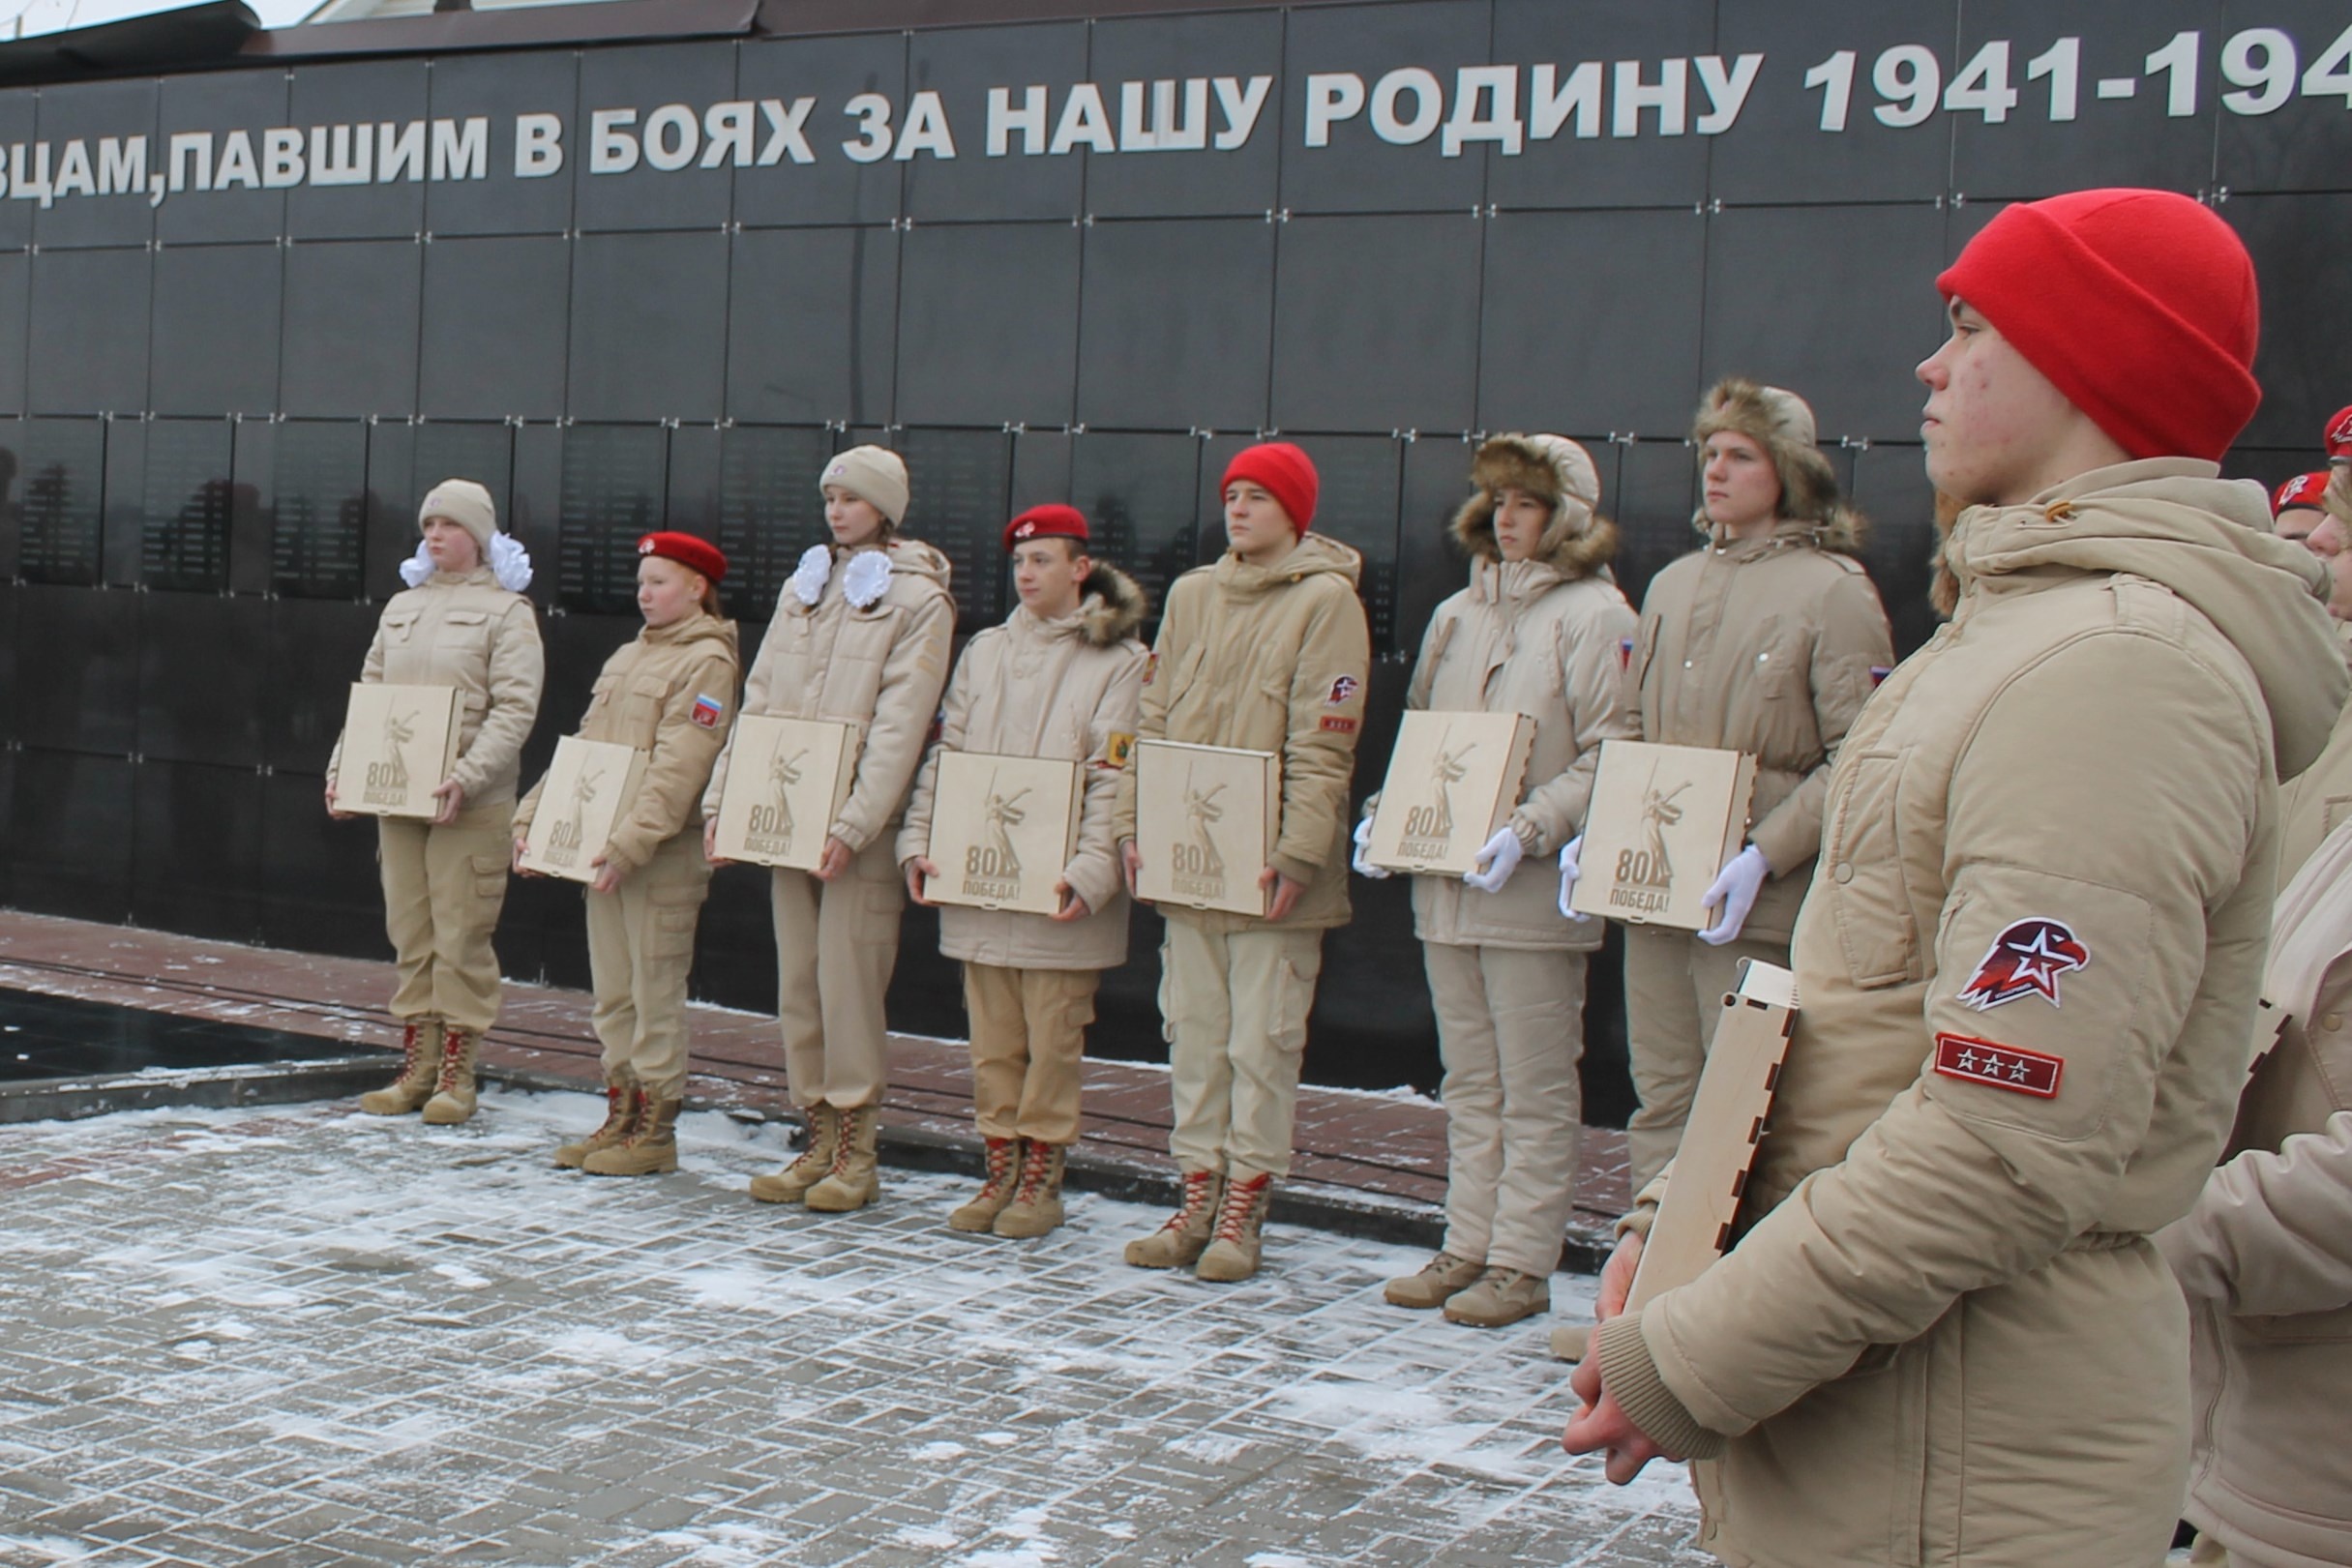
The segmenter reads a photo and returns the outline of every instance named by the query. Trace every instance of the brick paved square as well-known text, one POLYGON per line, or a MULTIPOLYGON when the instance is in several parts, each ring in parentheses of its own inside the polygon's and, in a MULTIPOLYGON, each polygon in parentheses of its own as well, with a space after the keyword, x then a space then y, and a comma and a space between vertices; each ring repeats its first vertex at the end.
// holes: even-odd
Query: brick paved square
MULTIPOLYGON (((267 1564, 965 1565, 1446 1563, 1689 1565, 1693 1507, 1677 1472, 1617 1490, 1556 1446, 1573 1402, 1538 1321, 1489 1335, 1384 1306, 1379 1284, 1421 1261, 1417 1252, 1276 1226, 1260 1279, 1224 1289, 1123 1266, 1119 1244, 1156 1223, 1156 1212, 1079 1193, 1070 1226, 1039 1243, 997 1243, 944 1228, 965 1181, 893 1170, 876 1209, 832 1219, 751 1203, 741 1184, 783 1154, 774 1133, 709 1114, 687 1118, 680 1174, 604 1182, 547 1166, 553 1143, 601 1113, 588 1096, 491 1094, 475 1123, 449 1131, 363 1116, 342 1106, 131 1112, 90 1121, 0 1126, 0 1211, 15 1263, 0 1283, 0 1564, 267 1564)), ((1582 1310, 1592 1282, 1561 1277, 1560 1310, 1582 1310)))

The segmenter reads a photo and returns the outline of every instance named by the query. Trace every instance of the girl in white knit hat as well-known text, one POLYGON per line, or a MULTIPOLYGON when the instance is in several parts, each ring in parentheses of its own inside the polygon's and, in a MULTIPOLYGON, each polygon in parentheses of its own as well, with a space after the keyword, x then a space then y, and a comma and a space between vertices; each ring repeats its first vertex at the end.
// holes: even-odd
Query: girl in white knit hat
MULTIPOLYGON (((819 478, 830 542, 810 546, 782 595, 748 676, 740 713, 844 722, 857 731, 859 751, 852 786, 828 825, 820 863, 813 873, 777 867, 771 873, 780 983, 779 1015, 791 1098, 810 1122, 809 1145, 784 1171, 752 1180, 752 1197, 831 1212, 853 1211, 878 1196, 876 1145, 877 1114, 886 1082, 883 998, 895 962, 906 892, 895 855, 895 832, 947 678, 954 615, 947 557, 926 544, 897 537, 909 501, 907 466, 896 452, 863 445, 831 458, 819 478)), ((716 865, 717 816, 733 752, 732 737, 704 797, 705 851, 716 865)))
MULTIPOLYGON (((516 541, 496 531, 494 504, 487 488, 471 480, 448 479, 432 488, 420 506, 421 547, 401 569, 408 587, 386 604, 360 682, 455 688, 463 715, 457 761, 432 792, 438 809, 432 820, 378 817, 380 869, 398 978, 390 1009, 404 1030, 402 1071, 393 1085, 362 1096, 361 1109, 379 1115, 422 1111, 430 1124, 462 1123, 476 1109, 474 1071, 480 1039, 497 1017, 501 977, 491 941, 506 891, 509 833, 522 746, 535 721, 543 688, 544 657, 534 610, 522 594, 531 577, 528 556, 516 541)), ((338 806, 341 738, 326 769, 325 805, 331 816, 348 817, 338 806)))

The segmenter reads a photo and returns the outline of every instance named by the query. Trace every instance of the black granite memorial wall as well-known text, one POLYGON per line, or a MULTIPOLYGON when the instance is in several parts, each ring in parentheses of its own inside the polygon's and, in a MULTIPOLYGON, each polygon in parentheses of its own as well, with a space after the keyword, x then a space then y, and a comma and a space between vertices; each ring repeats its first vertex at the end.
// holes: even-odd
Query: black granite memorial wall
MULTIPOLYGON (((633 631, 630 541, 659 525, 715 538, 737 563, 727 596, 751 647, 797 553, 820 535, 814 478, 826 454, 860 439, 896 445, 914 473, 908 530, 950 552, 967 634, 1009 607, 996 532, 1014 508, 1068 498, 1094 517, 1110 555, 1156 591, 1220 547, 1214 482, 1235 449, 1272 430, 1304 444, 1324 470, 1323 529, 1362 549, 1379 660, 1357 791, 1376 786, 1422 625, 1463 571, 1444 533, 1480 431, 1541 428, 1587 443, 1624 535, 1627 592, 1694 543, 1688 413, 1711 378, 1736 370, 1801 390, 1819 411, 1824 445, 1878 527, 1869 562, 1906 651, 1925 636, 1930 498, 1918 462, 1915 364, 1941 337, 1933 275, 2004 201, 2084 186, 2145 183, 2200 194, 2248 239, 2265 287, 2264 406, 2231 467, 2269 482, 2313 463, 2321 419, 2352 395, 2342 257, 2352 251, 2352 17, 2318 0, 2031 6, 2012 0, 1398 0, 1005 23, 981 0, 956 27, 303 63, 0 91, 0 899, 18 907, 340 953, 383 953, 370 827, 323 818, 318 775, 426 487, 452 473, 483 480, 534 557, 552 673, 528 769, 578 718, 600 661, 633 631)), ((1435 1040, 1402 884, 1356 885, 1356 923, 1331 937, 1306 1071, 1325 1083, 1435 1082, 1435 1040)), ((751 1009, 773 1005, 769 915, 757 873, 721 875, 702 926, 697 991, 751 1009)), ((585 983, 576 891, 518 882, 500 937, 509 973, 585 983)), ((921 911, 908 913, 892 1010, 901 1028, 960 1033, 959 988, 921 911)), ((1155 921, 1104 991, 1098 1051, 1157 1054, 1155 921)), ((1595 967, 1592 1110, 1624 1111, 1617 985, 1595 967)))

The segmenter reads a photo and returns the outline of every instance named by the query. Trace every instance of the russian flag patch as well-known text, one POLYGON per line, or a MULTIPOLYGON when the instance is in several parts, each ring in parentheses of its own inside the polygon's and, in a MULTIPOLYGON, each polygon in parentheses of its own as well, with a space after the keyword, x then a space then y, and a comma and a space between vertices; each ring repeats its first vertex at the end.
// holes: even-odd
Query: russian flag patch
POLYGON ((725 703, 707 695, 698 695, 692 709, 692 718, 696 724, 704 727, 716 727, 725 715, 725 703))

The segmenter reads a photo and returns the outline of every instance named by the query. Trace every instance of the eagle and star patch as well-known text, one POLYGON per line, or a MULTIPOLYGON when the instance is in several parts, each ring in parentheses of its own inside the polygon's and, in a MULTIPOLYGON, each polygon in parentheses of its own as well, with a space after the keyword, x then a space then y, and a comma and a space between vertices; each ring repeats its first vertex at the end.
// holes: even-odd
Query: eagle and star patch
MULTIPOLYGON (((2054 1009, 2061 1007, 2061 978, 2089 965, 2091 952, 2066 923, 2043 916, 2010 922, 1994 939, 1957 994, 1959 1000, 1981 1013, 2028 996, 2039 997, 2054 1009)), ((1933 1070, 1940 1075, 2045 1099, 2057 1096, 2066 1061, 2061 1057, 1973 1036, 1941 1031, 1936 1035, 1933 1070)))

